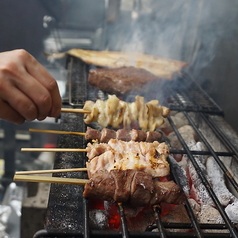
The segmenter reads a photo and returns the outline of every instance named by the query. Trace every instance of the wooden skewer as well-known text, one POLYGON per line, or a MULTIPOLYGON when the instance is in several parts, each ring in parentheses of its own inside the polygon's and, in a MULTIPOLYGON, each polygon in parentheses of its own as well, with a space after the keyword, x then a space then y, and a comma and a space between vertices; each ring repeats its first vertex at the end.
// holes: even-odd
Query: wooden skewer
POLYGON ((87 168, 73 168, 69 169, 60 169, 44 170, 40 170, 24 171, 18 171, 14 174, 19 175, 35 174, 55 173, 68 172, 74 172, 87 171, 87 168))
POLYGON ((74 113, 87 113, 88 114, 92 112, 87 110, 82 109, 68 108, 61 108, 61 112, 74 113))
POLYGON ((27 152, 25 151, 32 152, 87 152, 86 149, 82 149, 70 148, 22 148, 21 151, 27 152))
POLYGON ((79 135, 83 136, 87 133, 79 132, 74 132, 64 131, 50 130, 34 129, 29 129, 30 132, 36 132, 45 133, 60 134, 64 134, 79 135))
POLYGON ((15 181, 35 182, 52 183, 70 184, 83 185, 84 185, 90 181, 87 179, 81 179, 67 178, 55 177, 39 176, 21 175, 15 175, 13 179, 15 181))

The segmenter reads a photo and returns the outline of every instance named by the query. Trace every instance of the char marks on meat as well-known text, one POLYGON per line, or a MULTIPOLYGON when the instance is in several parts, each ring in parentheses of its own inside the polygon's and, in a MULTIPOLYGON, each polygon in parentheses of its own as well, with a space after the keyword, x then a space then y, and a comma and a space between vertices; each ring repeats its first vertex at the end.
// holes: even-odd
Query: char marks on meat
POLYGON ((89 72, 88 80, 90 84, 96 88, 108 93, 112 94, 116 94, 118 95, 126 93, 131 90, 134 89, 140 89, 145 83, 156 80, 160 80, 160 78, 158 77, 146 70, 133 67, 134 66, 128 66, 130 67, 108 68, 101 68, 91 69, 89 72))
POLYGON ((105 170, 100 170, 93 174, 94 175, 90 178, 90 182, 86 184, 84 189, 83 196, 89 198, 89 197, 110 201, 114 201, 124 203, 128 203, 132 206, 138 207, 139 206, 145 206, 159 204, 163 202, 174 204, 183 204, 185 200, 185 196, 181 188, 172 181, 165 182, 161 182, 152 178, 152 176, 147 173, 142 171, 128 170, 116 170, 118 169, 109 171, 105 170))
POLYGON ((127 142, 115 139, 110 139, 108 143, 88 143, 86 148, 87 152, 87 156, 90 161, 85 164, 87 165, 89 177, 97 171, 100 170, 105 170, 109 171, 115 169, 127 170, 128 169, 141 170, 146 172, 154 177, 161 177, 169 175, 170 171, 169 163, 167 162, 167 158, 169 154, 169 147, 164 143, 155 142, 151 143, 143 142, 137 142, 131 141, 127 142))

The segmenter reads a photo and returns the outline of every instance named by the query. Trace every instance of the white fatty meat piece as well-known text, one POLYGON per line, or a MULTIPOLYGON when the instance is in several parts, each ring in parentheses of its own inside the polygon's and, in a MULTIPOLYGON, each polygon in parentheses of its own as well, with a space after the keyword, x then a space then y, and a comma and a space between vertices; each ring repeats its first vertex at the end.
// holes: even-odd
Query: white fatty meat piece
POLYGON ((113 169, 120 169, 124 170, 129 169, 138 170, 142 170, 153 176, 151 177, 160 177, 167 176, 170 172, 170 167, 167 158, 169 154, 169 150, 168 146, 164 143, 154 142, 152 143, 131 141, 127 142, 115 139, 110 139, 108 143, 88 143, 87 150, 87 155, 89 159, 87 165, 89 172, 89 176, 94 173, 98 170, 105 169, 109 171, 113 169))

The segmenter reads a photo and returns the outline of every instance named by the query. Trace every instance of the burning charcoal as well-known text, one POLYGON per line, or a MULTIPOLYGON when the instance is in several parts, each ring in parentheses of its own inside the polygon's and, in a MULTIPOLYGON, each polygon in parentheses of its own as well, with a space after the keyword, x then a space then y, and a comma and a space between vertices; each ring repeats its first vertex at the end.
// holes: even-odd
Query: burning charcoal
POLYGON ((237 223, 238 223, 238 201, 237 201, 233 203, 228 205, 225 209, 225 211, 230 219, 231 219, 232 222, 237 223))
POLYGON ((199 185, 195 187, 193 184, 191 188, 192 198, 193 196, 195 200, 202 204, 207 204, 213 206, 214 206, 213 200, 210 197, 205 187, 201 182, 199 185))
POLYGON ((179 166, 183 168, 185 172, 186 172, 188 168, 187 169, 188 164, 187 166, 188 162, 188 159, 186 155, 183 155, 181 160, 178 162, 179 166))
POLYGON ((194 199, 190 198, 189 200, 188 198, 188 201, 192 209, 195 216, 197 217, 200 211, 201 211, 201 207, 194 199))
POLYGON ((189 123, 183 112, 179 112, 173 116, 171 116, 177 128, 179 128, 186 125, 189 125, 189 123))
MULTIPOLYGON (((191 146, 190 148, 191 152, 192 150, 197 151, 206 151, 207 149, 203 143, 198 141, 195 145, 191 146)), ((198 160, 203 164, 207 163, 206 162, 207 156, 201 155, 196 155, 194 156, 196 160, 198 160)))
POLYGON ((172 207, 171 211, 165 215, 161 217, 162 222, 173 223, 191 223, 190 219, 184 206, 185 205, 177 205, 173 207, 172 207))
MULTIPOLYGON (((171 211, 167 214, 161 217, 162 222, 173 223, 191 223, 190 219, 184 206, 185 205, 178 205, 174 207, 173 207, 171 211)), ((190 230, 186 229, 166 229, 170 232, 187 232, 190 230)))
POLYGON ((223 163, 227 168, 232 175, 236 181, 237 183, 238 181, 238 161, 236 159, 232 159, 232 157, 224 157, 226 158, 220 157, 223 163), (226 161, 227 159, 227 163, 226 161), (230 164, 229 162, 230 160, 230 164))
POLYGON ((176 176, 179 181, 179 184, 182 188, 186 195, 187 196, 188 196, 190 191, 188 178, 187 177, 185 169, 177 163, 177 161, 171 156, 169 156, 168 159, 169 162, 172 170, 175 172, 176 176))
MULTIPOLYGON (((179 132, 187 144, 188 146, 192 146, 196 144, 196 140, 197 138, 196 134, 194 130, 191 126, 187 125, 178 129, 179 132)), ((175 133, 176 132, 173 132, 169 134, 168 138, 170 142, 172 148, 175 149, 182 149, 182 146, 179 141, 175 133)))
POLYGON ((133 210, 137 210, 137 208, 131 208, 133 207, 128 208, 128 206, 124 208, 127 210, 125 214, 126 216, 127 227, 129 231, 145 231, 147 227, 155 222, 155 218, 154 211, 151 206, 149 207, 140 208, 140 211, 135 211, 135 214, 137 215, 133 215, 133 210))
POLYGON ((199 127, 199 129, 203 135, 209 142, 209 143, 215 151, 225 151, 227 150, 221 140, 219 140, 219 139, 207 125, 203 120, 200 120, 199 127))
MULTIPOLYGON (((192 182, 192 186, 191 188, 193 196, 199 203, 204 204, 214 205, 214 204, 206 189, 198 175, 192 163, 188 159, 188 166, 189 174, 191 178, 192 182)), ((201 163, 199 163, 199 167, 204 169, 202 169, 206 174, 206 170, 204 170, 205 166, 201 163)))
POLYGON ((233 202, 235 198, 233 194, 232 195, 228 189, 227 189, 224 178, 224 175, 220 168, 213 157, 209 157, 207 160, 206 164, 208 176, 212 185, 214 191, 220 202, 223 206, 227 206, 232 200, 233 202))
MULTIPOLYGON (((204 223, 217 224, 223 223, 222 217, 221 216, 218 210, 213 207, 208 205, 204 205, 200 206, 194 199, 188 199, 190 205, 192 209, 195 216, 200 223, 204 223)), ((204 230, 204 232, 209 233, 211 233, 215 231, 213 230, 204 230)), ((227 230, 215 230, 218 231, 221 233, 227 233, 227 230)))
MULTIPOLYGON (((176 205, 176 206, 165 203, 162 203, 161 206, 161 221, 165 223, 191 223, 191 221, 184 206, 185 205, 176 205)), ((180 229, 168 228, 170 229, 165 229, 169 232, 189 232, 189 230, 187 229, 180 229)), ((158 232, 158 228, 154 229, 153 228, 152 232, 158 232)))
POLYGON ((90 226, 93 229, 106 229, 108 226, 108 219, 107 212, 105 210, 101 210, 95 209, 94 210, 90 210, 89 212, 90 226))
MULTIPOLYGON (((213 205, 213 202, 208 193, 206 189, 198 175, 192 163, 187 157, 187 155, 185 155, 181 158, 183 159, 179 162, 178 163, 184 171, 185 175, 187 170, 187 176, 189 176, 192 182, 192 184, 188 191, 193 198, 196 199, 197 202, 201 202, 203 204, 207 204, 213 205)), ((195 159, 199 165, 202 169, 205 174, 207 173, 204 165, 201 161, 205 160, 202 158, 198 158, 201 156, 194 156, 195 159)))
MULTIPOLYGON (((171 118, 176 126, 177 130, 178 129, 184 126, 189 124, 189 123, 183 112, 179 112, 174 115, 171 115, 171 118)), ((166 134, 168 134, 172 132, 173 130, 171 126, 170 125, 170 124, 166 118, 164 124, 160 127, 162 131, 166 134)))
MULTIPOLYGON (((197 173, 197 172, 192 163, 188 158, 188 167, 189 175, 191 179, 192 183, 192 187, 191 189, 195 199, 202 204, 210 205, 214 205, 214 204, 206 189, 197 173)), ((200 155, 195 155, 194 158, 205 176, 207 176, 207 173, 205 165, 204 166, 205 161, 205 157, 200 155)), ((197 143, 194 145, 189 147, 190 150, 201 150, 201 143, 197 143)), ((184 155, 184 157, 187 157, 187 155, 184 155)))
POLYGON ((200 223, 210 223, 219 224, 223 223, 223 220, 218 210, 211 206, 207 205, 203 205, 202 207, 201 205, 201 212, 199 214, 198 219, 200 223))
MULTIPOLYGON (((198 216, 198 220, 200 223, 217 224, 223 224, 224 222, 218 210, 211 206, 207 205, 203 205, 201 208, 201 211, 198 216)), ((225 233, 228 231, 226 230, 219 230, 220 233, 225 233)), ((204 230, 204 232, 214 232, 214 230, 204 230)))

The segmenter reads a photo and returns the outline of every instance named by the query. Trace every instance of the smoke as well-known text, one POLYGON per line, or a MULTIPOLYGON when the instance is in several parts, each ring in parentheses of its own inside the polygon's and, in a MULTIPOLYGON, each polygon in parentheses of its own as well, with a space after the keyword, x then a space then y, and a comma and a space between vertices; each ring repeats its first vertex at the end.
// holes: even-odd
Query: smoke
POLYGON ((123 12, 122 11, 121 17, 117 23, 112 25, 109 29, 110 34, 109 35, 108 48, 111 49, 129 52, 137 51, 138 52, 151 54, 169 58, 181 59, 181 52, 183 39, 186 29, 188 15, 187 4, 182 1, 166 1, 166 5, 164 1, 141 1, 140 8, 138 6, 123 12))
POLYGON ((221 54, 219 49, 221 42, 225 40, 224 38, 234 33, 236 29, 237 13, 232 9, 237 9, 238 3, 232 0, 227 3, 227 1, 217 0, 206 1, 202 0, 197 1, 185 0, 176 1, 172 0, 148 0, 134 1, 134 6, 129 6, 129 9, 124 6, 127 1, 123 0, 121 8, 125 11, 122 11, 119 19, 108 28, 109 36, 107 47, 110 50, 116 50, 129 52, 133 51, 155 55, 162 57, 175 59, 188 62, 190 66, 190 70, 193 74, 197 74, 212 65, 216 57, 221 54))
MULTIPOLYGON (((237 101, 238 73, 238 27, 237 29, 238 16, 237 12, 238 6, 238 1, 234 0, 227 1, 221 0, 212 0, 208 1, 200 0, 195 1, 187 0, 135 0, 133 1, 141 4, 123 8, 119 19, 109 26, 108 30, 109 34, 107 45, 108 50, 131 51, 146 53, 162 57, 175 59, 187 62, 190 65, 185 69, 191 78, 197 81, 224 111, 226 118, 238 132, 237 120, 238 116, 233 113, 237 111, 236 104, 230 102, 237 101)), ((134 2, 128 0, 122 0, 122 6, 127 2, 134 2)))

